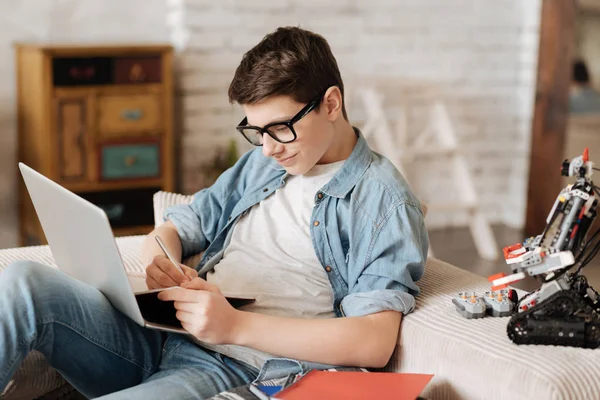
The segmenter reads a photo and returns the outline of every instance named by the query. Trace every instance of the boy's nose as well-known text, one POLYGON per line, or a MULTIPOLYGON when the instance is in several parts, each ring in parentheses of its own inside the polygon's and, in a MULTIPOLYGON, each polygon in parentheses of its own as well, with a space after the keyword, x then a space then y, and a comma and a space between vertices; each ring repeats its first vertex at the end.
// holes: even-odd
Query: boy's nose
POLYGON ((278 142, 271 137, 267 134, 263 134, 263 154, 267 157, 272 157, 277 154, 280 153, 283 148, 282 144, 278 142))

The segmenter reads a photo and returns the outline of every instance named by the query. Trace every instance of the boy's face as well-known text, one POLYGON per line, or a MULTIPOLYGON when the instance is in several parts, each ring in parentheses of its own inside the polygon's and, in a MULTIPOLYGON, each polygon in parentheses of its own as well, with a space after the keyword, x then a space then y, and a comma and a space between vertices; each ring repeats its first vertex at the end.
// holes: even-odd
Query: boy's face
MULTIPOLYGON (((285 144, 278 142, 267 134, 263 134, 263 155, 274 158, 289 174, 298 175, 306 173, 315 165, 319 163, 333 142, 334 134, 333 124, 325 106, 321 103, 319 107, 309 113, 293 125, 297 138, 292 142, 285 144)), ((299 103, 288 96, 274 96, 254 104, 247 104, 242 106, 247 117, 248 124, 262 127, 273 122, 288 121, 307 104, 299 103)))

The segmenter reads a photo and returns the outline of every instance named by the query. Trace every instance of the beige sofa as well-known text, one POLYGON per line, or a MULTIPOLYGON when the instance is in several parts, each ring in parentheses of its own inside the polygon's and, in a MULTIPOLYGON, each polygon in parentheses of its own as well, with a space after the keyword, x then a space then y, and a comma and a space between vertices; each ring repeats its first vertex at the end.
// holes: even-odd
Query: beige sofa
MULTIPOLYGON (((591 350, 550 346, 517 346, 508 339, 506 333, 507 318, 487 318, 476 320, 466 320, 455 311, 450 299, 455 293, 465 290, 484 291, 489 288, 487 279, 465 271, 431 257, 427 262, 425 275, 419 283, 423 292, 417 299, 417 310, 404 318, 396 351, 386 370, 401 372, 428 373, 435 375, 422 395, 429 399, 583 399, 600 399, 600 350, 591 350)), ((32 353, 23 364, 4 394, 4 400, 30 399, 40 396, 44 398, 77 398, 73 393, 65 395, 71 388, 56 372, 49 368, 40 353, 32 353)), ((137 256, 144 237, 139 236, 116 239, 134 286, 143 283, 144 267, 137 256)), ((53 266, 53 260, 47 246, 0 250, 0 271, 14 260, 31 259, 53 266)), ((162 211, 167 205, 191 201, 190 197, 160 192, 155 197, 155 219, 162 223, 162 211)))

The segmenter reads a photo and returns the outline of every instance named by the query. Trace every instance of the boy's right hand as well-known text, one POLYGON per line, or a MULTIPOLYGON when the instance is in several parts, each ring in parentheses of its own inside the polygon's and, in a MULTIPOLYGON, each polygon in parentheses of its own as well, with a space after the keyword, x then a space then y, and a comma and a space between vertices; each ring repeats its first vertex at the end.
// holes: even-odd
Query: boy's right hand
POLYGON ((162 255, 156 255, 151 264, 146 267, 146 283, 149 290, 174 286, 178 286, 182 283, 187 282, 197 277, 197 271, 187 266, 180 264, 185 274, 185 276, 178 270, 166 256, 162 255))

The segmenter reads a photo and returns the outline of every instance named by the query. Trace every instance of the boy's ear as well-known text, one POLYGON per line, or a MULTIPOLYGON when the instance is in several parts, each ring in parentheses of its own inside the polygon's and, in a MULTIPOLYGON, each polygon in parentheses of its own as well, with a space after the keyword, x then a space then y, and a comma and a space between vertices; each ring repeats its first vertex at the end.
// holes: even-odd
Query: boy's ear
POLYGON ((323 102, 324 110, 327 114, 328 120, 333 121, 337 120, 342 113, 343 105, 343 100, 342 95, 340 89, 336 86, 331 86, 326 92, 323 98, 323 102))

